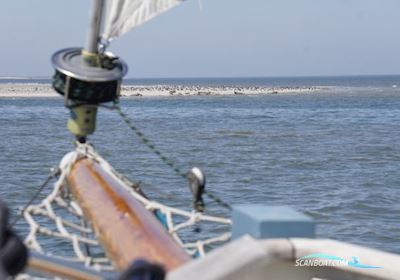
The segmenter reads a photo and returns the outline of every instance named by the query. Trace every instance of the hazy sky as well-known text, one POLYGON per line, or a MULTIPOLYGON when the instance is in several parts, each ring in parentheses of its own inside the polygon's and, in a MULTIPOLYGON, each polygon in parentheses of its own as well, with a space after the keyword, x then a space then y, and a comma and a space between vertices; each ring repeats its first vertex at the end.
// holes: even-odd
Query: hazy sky
MULTIPOLYGON (((197 0, 188 1, 113 42, 112 50, 127 62, 130 69, 127 77, 227 77, 250 76, 287 76, 381 74, 400 74, 400 0, 202 0, 202 11, 197 0)), ((92 0, 2 0, 0 6, 0 76, 50 76, 53 71, 49 62, 51 54, 61 48, 84 45, 88 22, 88 12, 92 0)))

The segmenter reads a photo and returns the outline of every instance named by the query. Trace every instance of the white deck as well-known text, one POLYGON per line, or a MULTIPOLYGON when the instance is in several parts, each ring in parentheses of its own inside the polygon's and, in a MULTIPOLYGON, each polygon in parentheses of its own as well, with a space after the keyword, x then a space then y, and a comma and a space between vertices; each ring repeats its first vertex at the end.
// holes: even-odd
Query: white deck
POLYGON ((232 280, 259 279, 288 280, 292 279, 301 280, 316 280, 325 279, 356 280, 400 279, 400 256, 393 254, 372 249, 327 239, 303 239, 299 238, 256 240, 248 236, 242 238, 215 250, 202 259, 195 260, 169 274, 167 280, 194 280, 223 279, 232 280), (340 257, 350 260, 354 256, 359 257, 362 264, 382 267, 380 268, 358 268, 350 266, 320 267, 298 267, 294 265, 297 258, 316 253, 322 253, 340 257))

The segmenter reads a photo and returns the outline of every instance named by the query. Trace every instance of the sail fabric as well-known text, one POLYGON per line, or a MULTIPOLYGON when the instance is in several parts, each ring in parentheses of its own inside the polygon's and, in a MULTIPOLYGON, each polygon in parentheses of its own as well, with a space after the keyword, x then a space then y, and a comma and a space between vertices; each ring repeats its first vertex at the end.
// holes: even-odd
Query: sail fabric
POLYGON ((184 1, 185 0, 106 0, 103 31, 102 39, 109 41, 124 34, 133 28, 147 21, 169 9, 184 1))

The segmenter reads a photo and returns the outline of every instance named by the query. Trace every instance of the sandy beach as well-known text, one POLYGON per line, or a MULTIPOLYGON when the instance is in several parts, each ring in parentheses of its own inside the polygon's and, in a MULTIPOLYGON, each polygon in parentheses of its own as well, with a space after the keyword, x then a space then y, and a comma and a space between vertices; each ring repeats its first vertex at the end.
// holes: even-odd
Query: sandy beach
POLYGON ((31 83, 33 84, 23 83, 4 83, 0 85, 0 97, 4 98, 11 97, 51 97, 55 96, 55 92, 52 88, 50 84, 37 84, 31 83))
MULTIPOLYGON (((233 95, 248 95, 271 94, 305 93, 311 93, 320 91, 325 88, 319 87, 259 87, 255 86, 245 87, 219 86, 174 86, 166 85, 144 86, 130 86, 126 85, 122 86, 121 95, 123 97, 142 96, 146 97, 169 96, 182 96, 233 95)), ((0 84, 0 98, 17 97, 53 97, 58 96, 49 84, 9 83, 0 84)))

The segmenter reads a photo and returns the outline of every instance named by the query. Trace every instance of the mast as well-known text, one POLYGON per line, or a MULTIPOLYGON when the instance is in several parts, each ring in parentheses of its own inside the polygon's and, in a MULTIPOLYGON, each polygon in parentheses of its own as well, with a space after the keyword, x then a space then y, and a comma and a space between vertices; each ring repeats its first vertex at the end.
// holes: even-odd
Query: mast
POLYGON ((98 56, 98 45, 100 34, 102 23, 104 7, 104 0, 92 0, 92 11, 91 9, 89 28, 87 36, 85 48, 82 51, 84 61, 90 66, 96 67, 98 65, 96 57, 98 56))
POLYGON ((91 13, 90 18, 90 23, 89 30, 87 35, 87 39, 84 51, 91 54, 97 54, 98 50, 98 39, 100 35, 100 31, 102 23, 102 18, 104 7, 104 0, 93 0, 93 4, 91 13))

